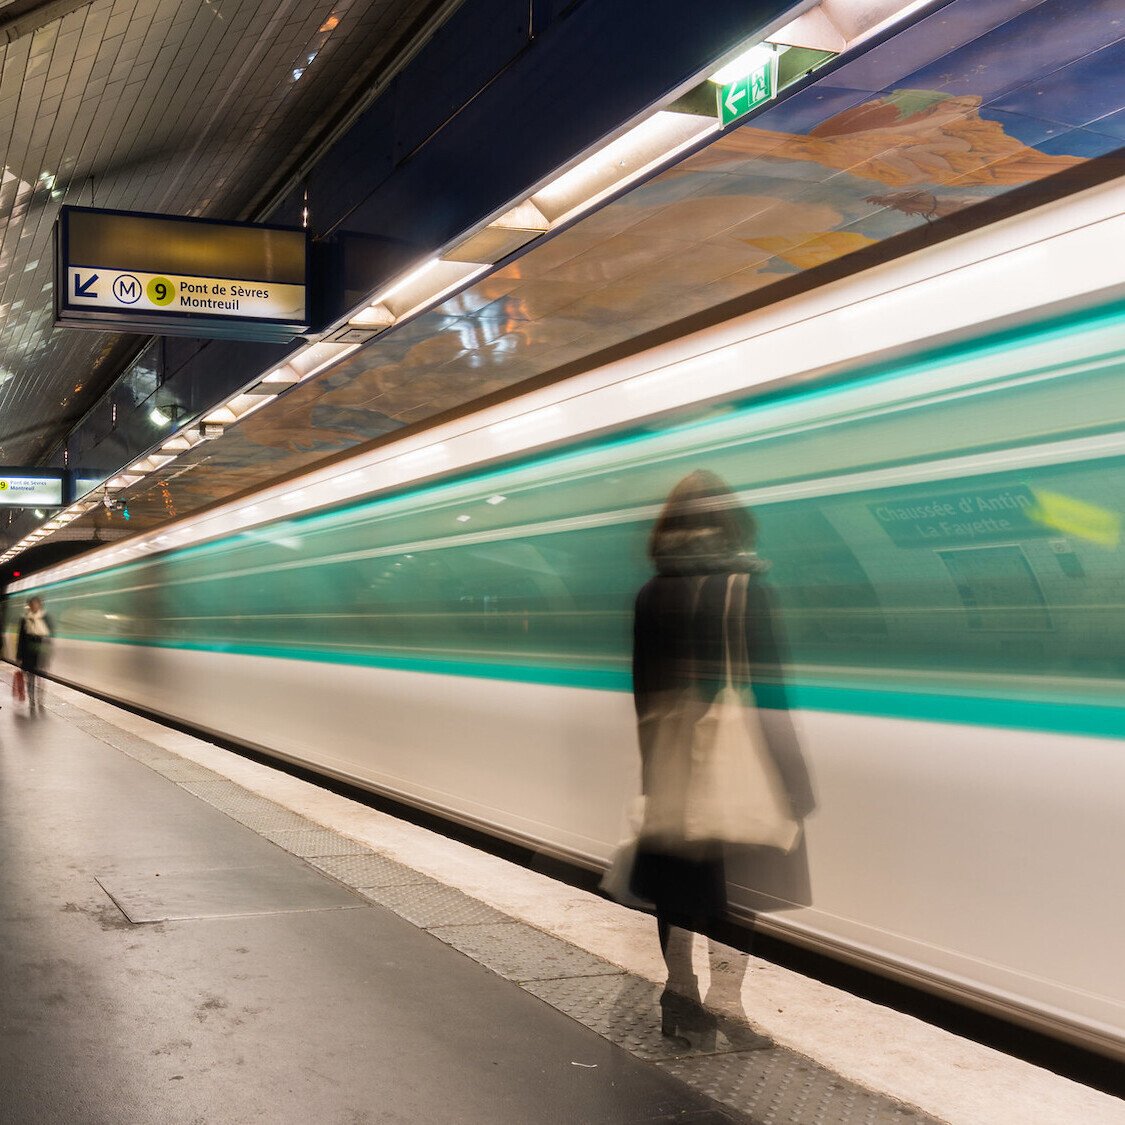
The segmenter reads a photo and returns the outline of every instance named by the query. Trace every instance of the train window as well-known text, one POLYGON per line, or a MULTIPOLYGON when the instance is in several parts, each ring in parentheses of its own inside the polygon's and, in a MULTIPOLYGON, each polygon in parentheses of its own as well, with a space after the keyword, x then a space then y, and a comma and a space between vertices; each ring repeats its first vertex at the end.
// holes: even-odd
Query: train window
POLYGON ((1020 546, 991 546, 975 548, 963 548, 937 552, 949 571, 968 616, 967 624, 970 629, 986 631, 1040 631, 1052 628, 1041 585, 1020 546))

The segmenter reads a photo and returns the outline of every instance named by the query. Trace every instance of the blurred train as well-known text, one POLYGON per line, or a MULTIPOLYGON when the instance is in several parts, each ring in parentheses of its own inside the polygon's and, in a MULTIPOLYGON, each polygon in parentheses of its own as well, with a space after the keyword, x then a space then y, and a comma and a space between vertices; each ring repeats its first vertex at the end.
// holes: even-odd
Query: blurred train
POLYGON ((1123 244, 1122 188, 1111 184, 347 459, 337 464, 15 583, 8 603, 39 591, 58 625, 57 677, 587 866, 603 865, 616 845, 638 777, 629 672, 632 598, 649 574, 644 540, 665 495, 686 472, 705 466, 727 479, 755 512, 791 655, 785 687, 816 802, 795 855, 741 855, 731 868, 733 909, 757 927, 1120 1057, 1125 1039, 1122 795, 1125 791, 1125 310, 1120 263, 1104 249, 1123 244))

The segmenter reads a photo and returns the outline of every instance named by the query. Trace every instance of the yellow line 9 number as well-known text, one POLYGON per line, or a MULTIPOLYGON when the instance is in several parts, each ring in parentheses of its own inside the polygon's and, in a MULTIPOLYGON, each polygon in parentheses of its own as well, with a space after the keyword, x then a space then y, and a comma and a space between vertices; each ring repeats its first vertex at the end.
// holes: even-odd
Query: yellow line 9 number
POLYGON ((146 295, 153 304, 160 306, 165 306, 171 303, 176 295, 176 285, 168 279, 163 277, 155 277, 148 282, 146 288, 146 295))

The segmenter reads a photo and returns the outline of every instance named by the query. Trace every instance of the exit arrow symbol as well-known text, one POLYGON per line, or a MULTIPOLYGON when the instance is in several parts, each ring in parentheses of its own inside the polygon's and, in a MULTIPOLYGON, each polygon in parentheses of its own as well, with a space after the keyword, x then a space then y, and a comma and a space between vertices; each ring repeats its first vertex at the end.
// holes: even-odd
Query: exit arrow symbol
POLYGON ((744 79, 734 84, 733 84, 725 100, 725 107, 729 113, 733 115, 737 112, 737 103, 748 94, 747 86, 744 79))
POLYGON ((95 273, 90 276, 87 280, 83 281, 80 274, 76 272, 74 276, 75 286, 75 297, 84 297, 97 298, 97 293, 91 291, 91 287, 98 279, 99 275, 95 273))

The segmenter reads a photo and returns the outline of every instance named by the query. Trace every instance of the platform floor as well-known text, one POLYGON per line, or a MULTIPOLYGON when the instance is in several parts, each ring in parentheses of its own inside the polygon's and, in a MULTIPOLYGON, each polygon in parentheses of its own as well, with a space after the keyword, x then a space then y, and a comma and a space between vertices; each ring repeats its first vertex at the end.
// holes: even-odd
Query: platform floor
POLYGON ((11 704, 5 672, 0 686, 0 1121, 110 1123, 307 1122, 710 1122, 844 1123, 1125 1121, 1121 1102, 880 1008, 755 961, 745 984, 752 1024, 728 1011, 714 1036, 678 1049, 660 1036, 657 1011, 659 952, 646 918, 259 764, 53 684, 44 714, 11 704), (770 1014, 777 1003, 805 1010, 811 1033, 797 1040, 770 1014), (888 1082, 877 1064, 856 1066, 856 1039, 868 1055, 896 1055, 888 1082))

